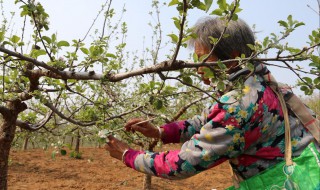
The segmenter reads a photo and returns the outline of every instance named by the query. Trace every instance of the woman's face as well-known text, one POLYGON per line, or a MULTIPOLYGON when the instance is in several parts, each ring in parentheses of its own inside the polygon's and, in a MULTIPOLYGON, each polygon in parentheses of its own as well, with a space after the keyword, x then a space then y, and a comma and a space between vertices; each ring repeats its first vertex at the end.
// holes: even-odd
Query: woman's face
MULTIPOLYGON (((211 49, 210 49, 207 47, 201 44, 196 42, 195 45, 195 52, 199 58, 204 55, 209 54, 211 49)), ((209 79, 204 77, 204 75, 203 68, 206 68, 204 67, 199 67, 197 71, 198 74, 200 74, 204 83, 204 84, 209 85, 210 85, 210 81, 209 79)), ((207 62, 213 62, 218 60, 218 58, 213 54, 208 58, 207 62)))

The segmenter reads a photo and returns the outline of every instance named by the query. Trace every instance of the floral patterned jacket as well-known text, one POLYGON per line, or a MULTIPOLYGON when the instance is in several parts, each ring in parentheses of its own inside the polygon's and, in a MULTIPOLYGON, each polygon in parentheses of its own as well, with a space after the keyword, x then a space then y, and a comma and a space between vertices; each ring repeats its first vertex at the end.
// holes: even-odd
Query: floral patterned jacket
MULTIPOLYGON (((240 91, 230 91, 221 97, 220 101, 228 104, 215 103, 203 112, 202 116, 197 116, 188 120, 170 123, 162 126, 164 129, 165 137, 161 140, 165 143, 176 143, 183 142, 181 150, 175 150, 163 152, 152 152, 138 151, 130 149, 124 156, 124 161, 127 166, 141 172, 165 178, 174 179, 180 179, 192 176, 200 172, 213 167, 229 159, 232 159, 232 166, 237 173, 245 179, 255 175, 283 160, 285 148, 284 133, 284 120, 282 110, 279 102, 276 96, 272 90, 259 75, 255 75, 248 78, 245 82, 245 86, 243 90, 243 95, 239 101, 235 100, 240 91)), ((290 114, 291 135, 293 156, 299 156, 304 148, 314 139, 312 135, 307 132, 298 119, 290 114)))

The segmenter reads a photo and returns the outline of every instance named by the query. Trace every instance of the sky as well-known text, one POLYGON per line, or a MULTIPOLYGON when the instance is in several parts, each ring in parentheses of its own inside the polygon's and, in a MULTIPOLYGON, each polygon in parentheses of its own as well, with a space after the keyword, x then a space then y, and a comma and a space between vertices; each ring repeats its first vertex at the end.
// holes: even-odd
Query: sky
MULTIPOLYGON (((287 16, 291 14, 294 19, 305 23, 305 25, 299 28, 290 36, 286 40, 291 46, 302 47, 307 45, 308 37, 312 30, 319 28, 319 15, 314 11, 319 11, 317 0, 241 0, 240 7, 244 10, 239 13, 239 17, 246 21, 251 26, 255 25, 255 30, 258 31, 257 36, 257 40, 261 41, 272 32, 280 35, 281 28, 277 22, 280 20, 286 20, 287 16)), ((40 0, 46 11, 50 16, 50 33, 58 32, 58 38, 62 40, 82 39, 88 30, 105 0, 97 0, 93 1, 85 0, 40 0)), ((151 10, 151 0, 112 0, 112 7, 115 8, 116 13, 120 13, 121 8, 125 5, 127 11, 123 16, 122 20, 126 22, 128 26, 128 34, 126 42, 127 44, 126 50, 142 52, 144 47, 150 45, 151 41, 152 29, 148 26, 148 22, 153 22, 153 18, 148 14, 151 10)), ((171 18, 178 15, 175 8, 164 5, 160 7, 160 15, 161 25, 163 32, 164 41, 170 40, 166 35, 172 33, 178 34, 171 18)), ((14 34, 19 34, 23 22, 19 16, 19 12, 16 6, 13 5, 14 0, 4 0, 3 6, 5 15, 7 15, 12 11, 18 12, 13 19, 13 28, 11 32, 14 34)), ((295 84, 297 78, 290 71, 278 68, 269 68, 278 80, 291 85, 295 84)), ((208 13, 191 10, 188 15, 188 20, 190 27, 201 17, 208 16, 208 13)), ((159 62, 165 60, 164 55, 169 54, 169 49, 173 46, 166 46, 160 50, 159 62)), ((97 20, 90 33, 92 33, 97 29, 102 29, 103 18, 101 15, 97 20)), ((187 60, 192 50, 188 49, 183 49, 177 58, 187 60)), ((211 10, 217 9, 217 5, 213 4, 211 10)), ((302 62, 301 65, 306 66, 309 62, 302 62)), ((302 94, 299 90, 294 89, 295 93, 302 94)), ((160 1, 160 4, 167 2, 171 1, 160 1)), ((0 21, 3 19, 1 15, 0 21)), ((86 40, 90 41, 90 37, 86 40)))

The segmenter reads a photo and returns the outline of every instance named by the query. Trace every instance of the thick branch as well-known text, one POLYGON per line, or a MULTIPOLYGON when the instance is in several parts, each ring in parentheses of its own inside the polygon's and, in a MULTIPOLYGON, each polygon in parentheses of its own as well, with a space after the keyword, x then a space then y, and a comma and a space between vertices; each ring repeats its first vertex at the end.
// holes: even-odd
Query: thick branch
MULTIPOLYGON (((99 80, 103 79, 108 80, 111 82, 117 82, 130 77, 137 76, 145 74, 162 72, 163 71, 172 71, 184 68, 197 68, 201 66, 216 66, 218 62, 194 63, 187 63, 181 60, 178 60, 170 64, 170 61, 164 61, 158 64, 142 68, 127 72, 123 73, 116 74, 110 73, 104 76, 101 74, 96 74, 94 71, 88 72, 61 71, 55 68, 50 66, 43 62, 37 60, 12 51, 4 48, 0 46, 0 52, 4 52, 11 56, 19 58, 23 60, 31 62, 40 67, 47 69, 48 70, 39 70, 31 71, 37 73, 41 76, 47 76, 52 78, 61 79, 66 79, 89 80, 99 80)), ((253 57, 241 59, 241 61, 302 61, 308 58, 303 58, 299 57, 295 58, 288 56, 280 58, 279 57, 271 58, 251 58, 253 57)), ((229 60, 221 61, 222 63, 227 64, 231 63, 235 61, 239 61, 239 59, 231 59, 229 60)), ((319 45, 320 44, 315 45, 305 49, 302 51, 306 51, 309 49, 319 45)))
POLYGON ((1 114, 5 117, 9 115, 10 115, 10 110, 7 108, 3 106, 0 106, 0 114, 1 114))
POLYGON ((61 71, 56 68, 50 66, 45 63, 46 62, 39 61, 36 59, 22 55, 22 54, 9 50, 3 47, 0 47, 0 52, 2 52, 14 57, 21 58, 19 59, 24 60, 33 63, 37 66, 47 69, 49 71, 43 71, 47 74, 42 76, 52 76, 52 78, 74 79, 91 80, 99 80, 101 79, 103 75, 98 75, 93 72, 79 72, 65 71, 61 71))

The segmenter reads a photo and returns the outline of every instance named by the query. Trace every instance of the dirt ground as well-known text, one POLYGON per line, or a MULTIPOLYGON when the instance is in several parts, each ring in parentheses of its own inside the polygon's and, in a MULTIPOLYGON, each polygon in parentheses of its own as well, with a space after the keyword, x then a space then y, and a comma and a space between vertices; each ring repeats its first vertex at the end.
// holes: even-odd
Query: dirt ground
MULTIPOLYGON (((82 159, 75 159, 68 156, 57 155, 54 161, 51 157, 52 150, 33 149, 25 151, 20 151, 12 150, 9 162, 8 185, 8 190, 45 190, 52 189, 67 190, 74 189, 85 190, 124 189, 133 190, 142 189, 143 183, 143 174, 126 167, 123 163, 115 159, 111 158, 103 148, 81 148, 82 159)), ((193 189, 202 190, 223 189, 232 185, 229 167, 226 162, 216 167, 192 177, 184 180, 170 180, 154 177, 152 179, 152 189, 158 190, 184 190, 193 189)), ((161 150, 168 150, 174 148, 171 144, 168 146, 164 145, 161 150)))

